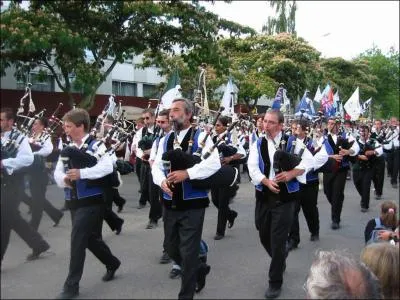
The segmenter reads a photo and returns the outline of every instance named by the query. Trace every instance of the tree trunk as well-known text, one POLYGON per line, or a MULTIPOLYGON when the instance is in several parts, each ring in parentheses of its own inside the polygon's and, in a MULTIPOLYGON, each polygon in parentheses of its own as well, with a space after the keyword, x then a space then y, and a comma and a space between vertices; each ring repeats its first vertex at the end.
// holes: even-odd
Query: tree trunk
POLYGON ((79 104, 79 107, 85 109, 85 110, 89 110, 93 107, 95 98, 96 96, 96 91, 93 92, 89 94, 84 96, 79 104))

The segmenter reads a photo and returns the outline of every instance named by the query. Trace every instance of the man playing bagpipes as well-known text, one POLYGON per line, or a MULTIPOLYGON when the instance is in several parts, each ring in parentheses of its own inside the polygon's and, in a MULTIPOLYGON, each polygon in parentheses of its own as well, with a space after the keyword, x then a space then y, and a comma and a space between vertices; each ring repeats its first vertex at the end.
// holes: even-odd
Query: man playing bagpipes
POLYGON ((160 141, 156 157, 153 165, 152 172, 154 183, 160 186, 163 192, 162 201, 165 208, 164 213, 164 226, 167 251, 170 258, 182 267, 181 287, 178 297, 182 299, 192 299, 197 285, 202 284, 199 280, 204 279, 210 270, 209 266, 199 261, 200 243, 202 234, 205 210, 209 203, 207 188, 194 188, 190 180, 207 178, 217 172, 221 166, 218 153, 212 146, 211 138, 207 138, 200 154, 209 153, 206 158, 188 168, 184 168, 187 162, 171 160, 168 168, 162 161, 167 159, 166 155, 174 151, 189 152, 188 155, 195 153, 206 133, 195 129, 191 127, 193 115, 193 105, 189 100, 178 98, 173 101, 170 110, 170 119, 174 126, 174 131, 164 137, 160 141))
MULTIPOLYGON (((277 110, 268 110, 263 120, 266 137, 259 138, 257 142, 251 145, 248 163, 249 173, 253 183, 256 187, 255 225, 259 233, 260 241, 271 258, 269 273, 269 286, 265 294, 265 298, 277 298, 280 294, 283 281, 283 273, 286 267, 286 259, 287 255, 286 246, 287 239, 294 215, 295 201, 300 189, 299 182, 306 183, 306 174, 314 165, 314 158, 307 148, 300 158, 288 153, 287 138, 282 132, 284 120, 283 114, 277 110)), ((296 144, 293 154, 298 154, 302 148, 300 144, 296 144)))
POLYGON ((367 212, 369 208, 370 196, 370 192, 371 184, 375 168, 375 164, 378 163, 378 158, 383 154, 383 150, 381 144, 376 140, 370 138, 370 128, 366 125, 362 125, 359 130, 360 136, 356 141, 358 144, 360 149, 357 156, 355 156, 355 162, 353 165, 353 177, 354 183, 358 192, 361 197, 361 201, 360 204, 361 208, 361 212, 367 212))
POLYGON ((24 240, 33 251, 27 258, 27 260, 33 260, 38 258, 40 254, 46 251, 50 248, 49 244, 44 240, 42 236, 23 219, 19 212, 20 196, 24 189, 24 174, 22 169, 29 166, 33 163, 34 157, 27 138, 17 129, 13 127, 15 116, 13 111, 9 108, 1 108, 0 120, 1 122, 1 218, 1 262, 3 259, 8 246, 11 232, 13 230, 24 240))
POLYGON ((28 178, 31 197, 30 197, 24 193, 22 195, 23 199, 22 200, 31 207, 31 218, 30 225, 37 230, 39 226, 42 216, 44 210, 53 221, 56 227, 64 215, 62 211, 54 207, 46 198, 46 192, 48 181, 48 177, 45 165, 46 157, 50 155, 53 150, 53 146, 50 135, 45 132, 45 128, 49 126, 46 118, 42 117, 35 120, 32 126, 32 130, 30 138, 28 140, 34 156, 34 160, 33 164, 26 168, 28 178))
POLYGON ((72 226, 71 237, 71 252, 68 276, 64 284, 63 290, 57 298, 68 299, 76 297, 79 293, 79 284, 83 273, 86 251, 86 247, 106 266, 106 272, 102 279, 104 281, 112 280, 121 263, 112 253, 102 238, 102 227, 105 205, 103 191, 106 176, 113 174, 113 164, 110 156, 106 151, 105 145, 89 134, 90 119, 88 113, 84 109, 76 108, 65 114, 63 118, 65 132, 71 138, 71 143, 61 151, 56 167, 54 177, 58 186, 64 189, 66 205, 71 211, 72 226))
MULTIPOLYGON (((238 215, 236 211, 230 209, 229 204, 230 200, 234 197, 238 188, 238 184, 233 186, 217 187, 211 189, 211 195, 213 204, 218 208, 218 219, 216 233, 214 237, 215 240, 220 240, 225 237, 226 224, 230 229, 234 224, 234 222, 238 215)), ((221 163, 223 165, 229 164, 235 166, 238 170, 239 174, 239 166, 234 163, 247 155, 242 145, 237 140, 235 144, 232 139, 232 135, 228 134, 224 142, 219 145, 218 147, 221 163)), ((215 125, 215 130, 216 134, 213 138, 214 144, 217 140, 218 136, 224 133, 228 127, 229 119, 226 115, 221 117, 219 117, 215 125)))
POLYGON ((309 231, 311 235, 310 240, 315 241, 319 240, 319 213, 317 205, 319 186, 319 181, 318 172, 315 171, 326 163, 328 159, 328 155, 324 148, 322 149, 315 148, 316 143, 312 140, 312 134, 310 131, 310 126, 306 119, 300 119, 293 136, 289 138, 288 143, 290 151, 294 150, 296 144, 300 144, 302 148, 298 156, 302 157, 303 149, 307 148, 314 157, 314 168, 306 173, 306 184, 300 183, 300 189, 298 198, 296 201, 294 216, 288 239, 287 250, 290 251, 298 247, 300 240, 299 213, 301 208, 307 223, 309 231))
POLYGON ((349 156, 355 156, 359 151, 359 147, 352 136, 346 138, 339 134, 340 121, 333 117, 328 119, 327 128, 328 133, 324 137, 324 145, 329 157, 328 164, 331 164, 329 170, 324 171, 323 180, 324 192, 331 206, 331 218, 332 222, 331 227, 334 231, 340 228, 341 214, 344 198, 344 192, 347 173, 350 167, 349 160, 349 156))
POLYGON ((145 207, 147 202, 150 202, 149 195, 149 181, 148 183, 150 170, 149 160, 148 162, 151 149, 154 139, 154 129, 155 117, 153 109, 147 108, 142 113, 142 117, 144 121, 144 127, 137 131, 133 139, 134 148, 133 146, 136 157, 136 172, 140 172, 139 176, 140 188, 141 193, 139 201, 138 209, 141 209, 145 207))
MULTIPOLYGON (((385 174, 385 154, 382 146, 382 151, 383 151, 382 155, 376 157, 376 161, 374 165, 373 179, 372 179, 374 186, 375 199, 378 200, 382 198, 383 189, 385 174)), ((374 120, 374 125, 371 129, 371 133, 370 138, 375 140, 382 145, 385 139, 385 132, 382 126, 382 120, 374 120)))

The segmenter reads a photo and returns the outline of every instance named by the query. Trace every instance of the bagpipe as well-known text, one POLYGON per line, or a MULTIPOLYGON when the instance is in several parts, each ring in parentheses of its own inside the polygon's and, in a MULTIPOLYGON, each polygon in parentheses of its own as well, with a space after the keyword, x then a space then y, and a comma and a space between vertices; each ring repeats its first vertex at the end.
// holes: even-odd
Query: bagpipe
MULTIPOLYGON (((382 146, 380 144, 376 145, 377 139, 373 139, 369 138, 365 144, 363 144, 357 141, 359 143, 360 149, 358 155, 364 155, 368 151, 373 151, 382 146)), ((368 169, 372 168, 377 158, 375 154, 371 156, 367 156, 369 160, 360 160, 357 155, 356 162, 357 163, 358 163, 361 169, 368 169)))
MULTIPOLYGON (((280 148, 279 149, 279 145, 276 145, 276 150, 273 156, 273 164, 272 166, 274 170, 275 174, 279 174, 281 172, 285 171, 289 171, 295 168, 301 161, 301 157, 304 150, 304 147, 302 150, 299 154, 295 154, 294 152, 296 144, 296 140, 295 139, 292 143, 292 148, 291 146, 290 152, 288 152, 280 148)), ((281 143, 284 147, 286 145, 288 136, 286 136, 287 138, 282 140, 281 139, 281 143)), ((305 146, 304 143, 303 146, 305 146)))

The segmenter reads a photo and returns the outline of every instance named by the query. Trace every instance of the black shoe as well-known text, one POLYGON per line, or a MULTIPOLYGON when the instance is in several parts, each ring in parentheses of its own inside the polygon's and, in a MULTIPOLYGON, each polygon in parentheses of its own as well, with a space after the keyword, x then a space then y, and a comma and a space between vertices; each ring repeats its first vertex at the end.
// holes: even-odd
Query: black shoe
POLYGON ((339 223, 335 222, 332 222, 331 227, 331 229, 336 230, 340 228, 340 227, 339 223))
POLYGON ((378 200, 382 199, 382 195, 375 195, 375 199, 378 200))
POLYGON ((40 254, 50 249, 50 245, 46 243, 45 244, 40 247, 41 248, 36 249, 35 248, 31 254, 27 256, 27 260, 30 261, 35 260, 39 258, 40 254))
POLYGON ((124 224, 124 220, 122 218, 120 223, 115 230, 116 235, 119 235, 121 233, 123 222, 124 224))
POLYGON ((160 259, 159 263, 162 264, 167 264, 171 262, 171 260, 167 252, 163 252, 163 253, 160 259))
POLYGON ((182 273, 180 269, 173 268, 170 272, 169 274, 169 278, 173 279, 177 279, 177 278, 181 277, 182 273))
POLYGON ((61 215, 54 224, 53 227, 57 227, 61 219, 63 218, 64 214, 63 212, 61 215))
POLYGON ((277 298, 281 293, 281 288, 277 288, 269 287, 266 292, 265 294, 265 298, 270 299, 277 298))
POLYGON ((366 213, 368 210, 368 208, 362 207, 361 208, 361 212, 366 213))
POLYGON ((236 211, 232 211, 232 216, 230 220, 228 220, 228 228, 232 228, 234 224, 235 219, 237 218, 238 214, 236 211))
POLYGON ((392 188, 393 188, 397 189, 398 187, 397 183, 393 184, 392 183, 392 188))
POLYGON ((157 222, 153 221, 149 221, 148 225, 147 223, 146 229, 154 229, 158 226, 157 222))
POLYGON ((286 244, 286 251, 289 252, 297 248, 298 248, 298 243, 297 243, 293 240, 289 240, 286 244))
POLYGON ((214 236, 214 240, 220 240, 224 238, 224 235, 218 234, 218 233, 214 236))
POLYGON ((319 241, 319 234, 312 234, 310 238, 310 241, 319 241))
POLYGON ((102 278, 103 281, 107 282, 112 280, 113 278, 114 280, 116 270, 120 267, 120 262, 117 267, 111 269, 107 269, 106 273, 105 274, 102 278))
POLYGON ((205 264, 200 264, 197 274, 197 280, 196 293, 199 293, 204 287, 206 283, 206 277, 209 273, 211 268, 210 267, 209 265, 205 264))
POLYGON ((56 299, 71 299, 77 297, 79 295, 79 291, 77 290, 63 290, 57 297, 56 299))
POLYGON ((147 205, 143 204, 139 204, 137 207, 137 209, 141 209, 145 207, 147 205))
POLYGON ((64 205, 60 210, 63 212, 68 210, 68 208, 64 205))
POLYGON ((122 204, 117 206, 118 207, 117 212, 120 213, 123 209, 124 205, 126 204, 126 200, 124 200, 122 204))

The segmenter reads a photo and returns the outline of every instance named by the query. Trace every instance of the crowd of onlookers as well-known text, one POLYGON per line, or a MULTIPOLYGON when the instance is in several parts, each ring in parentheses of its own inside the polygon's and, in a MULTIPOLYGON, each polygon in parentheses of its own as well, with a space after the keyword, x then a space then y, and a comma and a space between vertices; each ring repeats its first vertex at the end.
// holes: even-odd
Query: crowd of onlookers
POLYGON ((400 299, 400 294, 399 247, 398 240, 399 236, 398 209, 396 203, 389 201, 384 201, 381 206, 381 212, 380 216, 369 221, 366 226, 365 231, 365 239, 366 245, 361 253, 360 258, 355 258, 345 251, 331 250, 333 251, 318 251, 312 264, 304 287, 307 294, 307 298, 314 299, 400 299))

